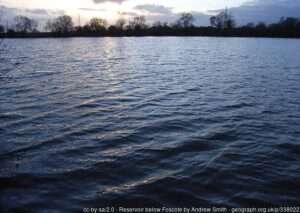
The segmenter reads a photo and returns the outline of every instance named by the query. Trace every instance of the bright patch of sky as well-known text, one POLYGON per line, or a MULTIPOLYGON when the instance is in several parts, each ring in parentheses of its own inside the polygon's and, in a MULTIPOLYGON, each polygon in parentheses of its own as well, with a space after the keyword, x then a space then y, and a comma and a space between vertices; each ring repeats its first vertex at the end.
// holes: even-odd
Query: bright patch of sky
POLYGON ((192 11, 205 11, 214 9, 218 9, 226 7, 238 6, 250 0, 131 0, 123 1, 123 3, 116 3, 117 2, 122 2, 122 0, 114 0, 110 1, 115 3, 110 3, 109 0, 104 3, 94 3, 97 2, 103 2, 100 0, 51 0, 1 0, 0 4, 7 6, 13 7, 24 8, 31 8, 54 9, 58 9, 68 11, 73 11, 79 8, 85 8, 104 9, 113 12, 117 10, 131 10, 137 5, 149 4, 162 5, 167 7, 171 7, 175 12, 192 11))
POLYGON ((226 7, 233 13, 237 19, 237 23, 241 24, 245 24, 249 22, 254 22, 263 21, 270 23, 278 20, 282 16, 288 16, 299 17, 300 0, 0 0, 0 15, 2 10, 2 20, 13 20, 14 15, 24 15, 35 18, 41 22, 45 22, 48 19, 64 14, 72 16, 76 24, 80 23, 85 24, 91 17, 99 17, 107 19, 111 23, 121 16, 126 19, 130 19, 134 16, 139 15, 145 15, 149 22, 154 22, 159 20, 173 23, 179 16, 183 12, 191 12, 197 19, 196 25, 201 25, 205 26, 209 25, 209 19, 210 15, 215 14, 211 11, 217 11, 226 7))

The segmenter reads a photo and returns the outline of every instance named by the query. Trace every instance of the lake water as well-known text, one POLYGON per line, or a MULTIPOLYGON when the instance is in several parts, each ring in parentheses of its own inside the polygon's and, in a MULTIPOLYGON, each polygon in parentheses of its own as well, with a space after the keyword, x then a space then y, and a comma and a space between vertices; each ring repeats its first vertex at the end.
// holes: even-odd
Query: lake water
POLYGON ((0 68, 0 211, 9 212, 20 210, 34 212, 79 212, 85 207, 125 206, 132 207, 198 207, 213 206, 236 207, 297 205, 300 200, 300 40, 276 39, 223 38, 90 38, 5 40, 5 49, 1 51, 0 68))

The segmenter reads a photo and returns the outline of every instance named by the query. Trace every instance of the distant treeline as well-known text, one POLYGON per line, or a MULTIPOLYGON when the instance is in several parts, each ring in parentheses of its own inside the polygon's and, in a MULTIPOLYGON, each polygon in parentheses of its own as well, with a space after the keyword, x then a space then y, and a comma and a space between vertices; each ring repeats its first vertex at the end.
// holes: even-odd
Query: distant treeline
POLYGON ((108 23, 105 19, 99 18, 93 18, 88 23, 83 26, 75 26, 71 16, 61 16, 47 22, 45 28, 45 32, 38 32, 38 23, 37 21, 24 16, 19 16, 15 17, 13 27, 6 29, 4 26, 0 25, 0 37, 55 37, 108 36, 227 36, 250 37, 283 37, 300 38, 300 19, 291 17, 285 18, 281 18, 277 23, 271 24, 266 24, 262 22, 256 24, 250 23, 244 26, 237 26, 234 17, 226 9, 217 15, 210 18, 211 26, 203 27, 194 26, 195 19, 191 13, 183 13, 179 19, 174 23, 156 22, 151 25, 147 25, 146 18, 143 16, 138 16, 129 21, 121 18, 113 25, 108 25, 108 23))

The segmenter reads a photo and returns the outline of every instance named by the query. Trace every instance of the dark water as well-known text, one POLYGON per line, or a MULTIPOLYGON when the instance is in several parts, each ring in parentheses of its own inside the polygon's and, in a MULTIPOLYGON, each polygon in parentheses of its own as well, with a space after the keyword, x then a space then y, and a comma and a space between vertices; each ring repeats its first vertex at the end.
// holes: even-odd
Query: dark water
POLYGON ((296 205, 300 203, 300 40, 217 38, 89 38, 79 39, 6 40, 6 50, 1 52, 0 81, 0 200, 2 212, 18 210, 33 212, 64 212, 80 211, 84 207, 103 207, 111 205, 137 207, 165 206, 174 207, 219 205, 233 207, 296 205))

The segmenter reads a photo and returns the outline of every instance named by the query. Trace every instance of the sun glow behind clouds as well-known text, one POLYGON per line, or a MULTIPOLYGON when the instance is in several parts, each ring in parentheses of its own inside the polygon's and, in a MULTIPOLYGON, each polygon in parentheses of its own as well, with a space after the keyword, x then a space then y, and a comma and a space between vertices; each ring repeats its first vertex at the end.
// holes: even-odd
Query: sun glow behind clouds
MULTIPOLYGON (((230 7, 239 5, 250 0, 180 0, 126 0, 121 3, 115 3, 119 0, 110 0, 116 2, 114 3, 108 1, 104 2, 101 0, 0 0, 0 4, 4 4, 5 6, 12 7, 27 9, 36 9, 57 10, 64 11, 65 14, 72 16, 76 24, 78 24, 80 16, 80 23, 84 24, 93 17, 98 17, 107 19, 109 22, 113 22, 120 17, 120 14, 135 14, 148 15, 146 11, 137 10, 135 9, 137 5, 158 5, 163 6, 170 9, 172 12, 177 13, 194 11, 199 11, 204 12, 210 10, 223 8, 226 6, 230 7)), ((131 18, 131 16, 128 16, 124 18, 131 18)))
POLYGON ((52 10, 63 10, 67 14, 76 17, 79 15, 84 19, 88 19, 92 17, 101 17, 109 19, 114 19, 118 15, 118 11, 121 11, 126 9, 125 5, 110 3, 96 4, 91 0, 6 0, 2 1, 6 6, 27 9, 41 9, 52 10))
MULTIPOLYGON (((237 6, 251 0, 183 0, 146 0, 127 0, 122 3, 109 3, 109 0, 104 3, 94 3, 98 0, 5 0, 0 1, 0 3, 4 2, 4 5, 9 5, 15 7, 32 8, 53 9, 57 9, 69 11, 73 11, 79 8, 107 9, 108 10, 115 11, 117 7, 125 9, 131 9, 137 5, 148 4, 163 5, 167 7, 171 7, 175 10, 186 10, 203 11, 213 9, 219 9, 226 6, 230 7, 233 6, 237 6)), ((103 2, 100 0, 97 2, 103 2)), ((117 0, 110 0, 113 1, 117 0)))
POLYGON ((116 20, 118 17, 119 11, 121 11, 123 10, 123 6, 118 4, 108 3, 103 3, 105 4, 95 5, 89 6, 85 4, 85 5, 78 6, 75 8, 70 9, 69 12, 70 13, 74 15, 79 15, 85 20, 87 20, 93 17, 99 17, 104 18, 108 20, 116 20))

